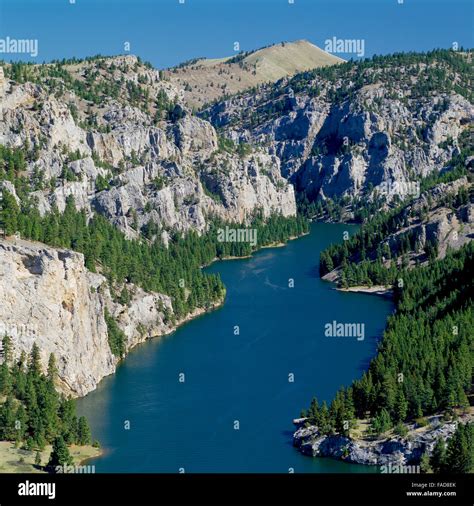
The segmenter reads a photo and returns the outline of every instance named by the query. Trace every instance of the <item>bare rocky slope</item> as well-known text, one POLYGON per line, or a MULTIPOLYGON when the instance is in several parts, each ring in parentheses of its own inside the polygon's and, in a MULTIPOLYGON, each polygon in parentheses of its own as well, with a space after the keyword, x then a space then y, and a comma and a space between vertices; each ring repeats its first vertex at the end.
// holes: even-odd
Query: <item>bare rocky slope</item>
POLYGON ((63 212, 67 196, 73 195, 78 209, 85 209, 89 216, 95 210, 104 214, 129 236, 137 236, 136 229, 152 221, 164 229, 174 228, 182 231, 192 229, 203 231, 206 225, 206 216, 215 215, 230 221, 243 221, 260 207, 266 216, 275 211, 288 216, 296 213, 293 188, 281 177, 278 158, 258 149, 243 156, 219 149, 216 131, 208 122, 191 115, 180 100, 180 90, 159 79, 158 71, 147 68, 134 57, 119 57, 57 67, 49 65, 27 69, 30 73, 16 81, 0 76, 0 144, 13 147, 27 146, 34 154, 27 168, 28 176, 35 176, 36 186, 33 194, 38 200, 38 208, 43 215, 54 206, 63 212), (138 220, 134 230, 131 224, 138 220))
POLYGON ((130 286, 133 296, 128 306, 113 301, 105 277, 91 272, 84 266, 84 255, 68 250, 51 248, 39 243, 12 238, 0 241, 0 301, 0 319, 5 331, 11 335, 14 345, 14 353, 17 359, 22 352, 29 353, 34 341, 39 347, 42 360, 45 365, 51 352, 56 356, 61 389, 66 393, 81 396, 94 389, 102 378, 114 372, 118 358, 113 355, 108 345, 108 330, 104 315, 105 308, 115 317, 126 335, 126 351, 151 336, 158 336, 168 333, 175 328, 164 322, 163 306, 171 309, 170 298, 164 295, 145 292, 137 287, 130 286))

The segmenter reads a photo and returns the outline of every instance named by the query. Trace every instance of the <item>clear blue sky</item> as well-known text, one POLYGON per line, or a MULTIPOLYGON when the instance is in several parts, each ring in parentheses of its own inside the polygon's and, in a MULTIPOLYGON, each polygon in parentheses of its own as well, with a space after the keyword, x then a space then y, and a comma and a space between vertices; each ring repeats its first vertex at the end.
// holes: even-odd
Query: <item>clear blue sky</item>
MULTIPOLYGON (((287 0, 185 0, 183 5, 177 0, 75 0, 75 4, 70 4, 70 0, 0 0, 0 38, 38 38, 39 52, 36 62, 66 57, 82 57, 99 53, 105 55, 124 54, 124 42, 130 42, 132 54, 137 54, 160 69, 197 56, 217 57, 233 54, 236 40, 243 51, 278 42, 305 38, 323 48, 326 39, 334 37, 342 39, 365 39, 365 56, 410 50, 421 51, 441 47, 448 48, 454 41, 465 47, 473 47, 474 17, 474 0, 403 0, 403 5, 396 0, 295 0, 293 5, 287 0)), ((0 59, 29 59, 26 55, 0 54, 0 59)))

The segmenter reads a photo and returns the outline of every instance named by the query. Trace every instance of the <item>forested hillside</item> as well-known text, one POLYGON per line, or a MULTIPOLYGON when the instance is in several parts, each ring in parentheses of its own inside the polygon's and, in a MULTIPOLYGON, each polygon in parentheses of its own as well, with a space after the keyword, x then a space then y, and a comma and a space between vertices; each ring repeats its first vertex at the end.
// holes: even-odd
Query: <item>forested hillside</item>
MULTIPOLYGON (((0 319, 13 327, 28 317, 25 301, 35 299, 30 286, 43 289, 44 311, 56 316, 51 326, 45 324, 50 316, 34 318, 43 346, 41 356, 44 370, 54 342, 49 334, 52 328, 63 329, 64 355, 72 345, 77 351, 76 361, 57 356, 62 386, 82 395, 95 386, 132 347, 147 338, 170 333, 182 322, 223 302, 225 290, 218 276, 202 274, 201 267, 218 257, 248 255, 262 245, 282 242, 307 230, 304 220, 297 218, 293 188, 280 174, 277 159, 256 146, 222 141, 210 124, 196 117, 183 101, 183 90, 166 80, 163 74, 135 56, 104 57, 96 56, 82 60, 73 58, 40 65, 0 62, 0 102, 3 110, 0 125, 0 227, 5 260, 2 274, 16 284, 16 291, 1 290, 0 319), (257 242, 219 241, 216 234, 221 226, 251 230, 257 242), (77 293, 89 283, 95 284, 90 293, 77 293), (83 363, 91 363, 91 372, 76 369, 83 363), (103 349, 104 332, 111 350, 103 349), (82 347, 75 346, 78 332, 82 347), (69 250, 81 253, 85 256, 70 255, 69 250), (71 292, 71 278, 77 289, 71 292), (46 290, 51 282, 56 290, 46 290)), ((12 346, 15 359, 30 345, 24 337, 16 335, 12 346)))
MULTIPOLYGON (((427 241, 417 254, 417 238, 394 242, 387 240, 410 229, 410 220, 418 223, 432 211, 447 207, 455 214, 472 204, 472 176, 466 168, 465 152, 445 175, 421 183, 426 189, 420 198, 370 219, 352 238, 339 245, 333 245, 321 253, 320 274, 338 281, 340 286, 382 284, 393 286, 395 314, 390 317, 376 355, 366 372, 348 388, 341 389, 328 407, 325 402, 321 405, 313 398, 310 408, 302 413, 309 425, 317 426, 320 434, 352 435, 362 419, 370 419, 369 431, 375 438, 390 431, 401 437, 407 436, 406 423, 427 424, 425 417, 441 413, 446 421, 455 419, 460 413, 468 412, 472 395, 474 356, 474 312, 473 295, 474 245, 468 222, 463 225, 467 232, 465 240, 453 248, 448 244, 440 255, 437 241, 427 241), (440 179, 451 183, 439 183, 440 179)), ((440 439, 432 457, 427 452, 423 470, 470 472, 474 469, 472 426, 459 429, 448 443, 448 459, 444 439, 440 439)))
MULTIPOLYGON (((185 101, 192 92, 181 78, 196 62, 175 71, 173 79, 133 56, 64 60, 42 65, 0 63, 0 170, 2 250, 5 260, 2 274, 9 284, 0 294, 0 319, 15 323, 29 314, 24 302, 43 298, 42 314, 35 316, 43 349, 35 351, 27 368, 19 350, 31 349, 29 341, 18 336, 3 366, 3 415, 9 428, 12 410, 25 408, 28 421, 22 439, 37 447, 61 437, 56 446, 81 440, 77 419, 61 416, 64 399, 50 391, 54 382, 43 374, 55 341, 48 332, 61 328, 57 375, 61 386, 83 396, 108 374, 129 349, 148 338, 169 334, 181 323, 222 303, 226 290, 218 276, 201 272, 201 267, 220 257, 248 255, 263 245, 284 242, 309 230, 305 217, 326 221, 355 221, 363 224, 353 237, 321 253, 319 274, 345 288, 358 285, 393 285, 396 313, 390 318, 377 355, 363 377, 338 393, 330 405, 311 403, 307 424, 316 424, 322 432, 349 435, 356 419, 368 418, 374 436, 437 412, 450 419, 467 409, 472 379, 472 312, 473 200, 472 179, 473 67, 471 51, 435 50, 430 52, 388 55, 311 70, 227 96, 197 113, 185 101), (256 241, 219 240, 219 230, 226 228, 253 231, 256 241), (37 428, 36 403, 47 406, 48 425, 37 428), (91 363, 91 375, 79 369, 91 363), (67 360, 72 348, 76 360, 67 360), (34 385, 24 391, 22 383, 34 385)), ((223 73, 251 58, 250 54, 216 65, 223 73)), ((469 428, 458 437, 471 441, 469 428)))
POLYGON ((6 235, 18 232, 24 237, 53 246, 67 248, 84 253, 86 265, 94 273, 98 267, 107 277, 113 287, 115 283, 133 283, 149 291, 164 293, 173 297, 174 319, 179 319, 196 308, 211 305, 222 299, 224 288, 217 276, 203 274, 199 268, 215 259, 230 256, 246 256, 265 244, 284 242, 307 231, 308 227, 305 218, 286 218, 276 214, 267 219, 257 210, 247 228, 256 230, 257 244, 252 245, 248 242, 217 242, 217 229, 226 227, 239 228, 239 223, 226 222, 216 217, 210 221, 211 225, 205 236, 190 231, 184 236, 178 232, 172 234, 167 245, 158 239, 153 240, 159 230, 158 225, 153 229, 151 224, 143 230, 143 240, 129 240, 99 213, 89 220, 85 211, 77 211, 73 195, 67 197, 65 210, 61 214, 57 208, 42 217, 35 204, 35 197, 29 196, 35 188, 35 181, 29 181, 21 175, 25 168, 28 154, 21 149, 0 148, 0 178, 11 183, 17 196, 21 196, 19 205, 13 194, 5 187, 0 215, 0 226, 6 235))

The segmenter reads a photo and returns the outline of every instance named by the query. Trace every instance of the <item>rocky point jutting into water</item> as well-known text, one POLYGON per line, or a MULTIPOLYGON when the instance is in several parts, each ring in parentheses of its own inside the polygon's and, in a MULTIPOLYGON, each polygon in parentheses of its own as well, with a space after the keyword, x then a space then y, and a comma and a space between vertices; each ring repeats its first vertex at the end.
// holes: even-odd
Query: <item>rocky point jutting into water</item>
POLYGON ((411 465, 419 465, 423 453, 427 452, 431 454, 436 443, 440 438, 445 441, 452 437, 459 423, 465 423, 472 422, 474 418, 472 413, 462 416, 458 422, 447 422, 442 420, 440 416, 433 416, 428 418, 426 426, 421 427, 414 423, 408 424, 407 436, 392 435, 388 437, 368 438, 351 438, 341 435, 330 435, 320 434, 316 426, 304 427, 304 421, 299 422, 300 426, 293 435, 293 445, 299 449, 303 454, 313 457, 328 457, 344 461, 348 463, 379 466, 387 473, 408 472, 402 470, 411 465), (397 465, 401 470, 397 472, 397 465))

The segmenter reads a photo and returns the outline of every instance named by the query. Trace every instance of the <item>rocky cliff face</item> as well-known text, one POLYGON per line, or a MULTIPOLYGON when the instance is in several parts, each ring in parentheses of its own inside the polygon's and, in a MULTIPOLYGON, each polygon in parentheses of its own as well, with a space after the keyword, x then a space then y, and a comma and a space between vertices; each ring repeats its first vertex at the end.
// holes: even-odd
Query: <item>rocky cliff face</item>
POLYGON ((311 199, 371 198, 376 190, 390 201, 397 195, 402 198, 408 196, 397 189, 396 184, 416 181, 430 173, 440 171, 457 151, 457 139, 474 121, 474 107, 468 97, 469 82, 463 74, 446 62, 435 60, 420 63, 404 61, 385 62, 381 68, 374 64, 363 68, 345 64, 330 68, 331 72, 322 70, 307 73, 247 92, 218 103, 203 111, 202 116, 221 129, 229 138, 260 144, 280 159, 282 175, 294 183, 296 189, 311 199), (426 84, 436 80, 436 71, 444 77, 432 88, 426 84), (459 83, 457 88, 448 86, 443 79, 459 83))
POLYGON ((125 306, 112 300, 105 278, 99 274, 92 273, 85 268, 83 255, 72 251, 47 247, 41 244, 12 238, 0 241, 0 330, 11 335, 14 353, 17 358, 22 352, 29 353, 34 341, 39 347, 44 370, 51 352, 56 356, 61 387, 64 392, 76 396, 83 396, 95 388, 102 378, 114 372, 118 359, 111 353, 108 341, 108 330, 104 315, 106 309, 115 317, 126 338, 126 351, 148 338, 170 333, 175 328, 165 323, 164 310, 172 311, 171 301, 167 296, 155 293, 147 293, 131 284, 127 286, 132 295, 130 303, 125 306))
POLYGON ((192 115, 180 101, 182 93, 169 82, 160 80, 158 72, 143 65, 134 57, 120 57, 62 66, 60 71, 51 65, 32 68, 31 74, 20 82, 3 77, 0 89, 0 144, 13 147, 25 147, 30 154, 26 174, 36 181, 34 194, 42 215, 55 207, 63 212, 67 196, 74 196, 77 209, 85 209, 89 215, 96 211, 105 215, 130 237, 136 236, 142 227, 151 222, 164 229, 205 231, 210 216, 217 216, 232 221, 244 222, 258 209, 262 209, 265 217, 274 212, 288 216, 296 214, 295 198, 292 186, 280 175, 279 159, 257 148, 243 155, 220 149, 215 129, 210 123, 192 115), (116 88, 107 84, 110 79, 114 79, 116 88), (46 82, 45 74, 52 78, 46 82))
POLYGON ((416 246, 409 254, 410 260, 416 264, 416 260, 423 260, 424 250, 428 242, 437 245, 437 258, 444 258, 448 249, 458 249, 472 240, 474 229, 474 203, 468 202, 455 203, 458 196, 462 190, 468 195, 472 184, 464 177, 450 183, 442 183, 421 195, 403 210, 403 219, 404 225, 396 232, 390 235, 386 240, 392 251, 399 251, 404 237, 412 236, 416 246))
MULTIPOLYGON (((34 204, 42 215, 54 210, 64 211, 68 197, 74 197, 75 208, 84 210, 88 218, 99 212, 131 238, 160 238, 166 243, 172 231, 205 231, 213 217, 246 224, 258 209, 265 217, 273 213, 289 216, 296 215, 295 189, 312 199, 373 199, 376 191, 385 194, 388 202, 400 193, 391 190, 395 182, 412 182, 429 173, 441 170, 459 149, 457 140, 470 127, 474 114, 461 61, 441 58, 438 63, 402 63, 380 66, 341 64, 320 73, 308 72, 245 92, 195 115, 186 107, 180 85, 163 79, 160 73, 133 56, 20 67, 9 65, 0 66, 0 146, 21 148, 26 158, 17 189, 6 179, 0 182, 0 189, 11 193, 19 205, 34 204), (435 79, 435 85, 425 92, 423 87, 435 79)), ((100 379, 114 370, 116 359, 108 349, 104 308, 114 317, 125 334, 127 350, 144 339, 172 331, 163 313, 173 311, 169 297, 128 286, 132 300, 125 306, 114 301, 102 276, 86 271, 82 255, 16 240, 1 241, 0 322, 10 326, 32 325, 45 360, 50 351, 56 353, 65 390, 81 396, 94 388, 100 379)), ((429 220, 409 223, 418 232, 420 244, 435 235, 445 247, 464 242, 472 233, 472 206, 466 205, 453 215, 448 206, 429 210, 429 220)), ((14 342, 16 353, 30 350, 31 335, 20 335, 14 342)))
MULTIPOLYGON (((159 73, 134 57, 117 57, 59 64, 32 66, 19 71, 6 64, 0 75, 0 146, 20 148, 26 157, 24 171, 16 176, 28 182, 27 190, 19 193, 8 179, 1 181, 0 189, 13 195, 19 207, 29 202, 37 207, 41 215, 56 210, 63 213, 68 198, 72 196, 76 207, 90 217, 96 212, 104 215, 130 238, 138 238, 145 229, 153 230, 148 239, 159 237, 166 242, 173 230, 204 232, 213 216, 239 223, 246 223, 258 209, 266 217, 273 213, 291 216, 297 214, 293 186, 281 176, 278 158, 258 148, 239 153, 236 146, 221 147, 215 128, 208 122, 191 114, 182 101, 183 91, 169 82, 161 79, 159 73)), ((106 307, 124 333, 126 350, 148 338, 165 334, 175 329, 168 320, 173 314, 171 299, 163 294, 150 293, 130 284, 126 287, 132 298, 127 304, 119 304, 111 293, 104 277, 87 271, 81 254, 11 238, 0 241, 0 325, 12 335, 15 354, 29 352, 34 341, 38 344, 45 365, 50 353, 56 354, 63 391, 82 396, 93 389, 104 376, 114 372, 117 359, 110 351, 105 314, 106 307)))
POLYGON ((49 354, 54 353, 57 359, 59 374, 64 390, 82 395, 95 388, 100 379, 114 371, 116 361, 109 348, 107 338, 107 327, 103 316, 106 298, 102 292, 105 280, 102 276, 89 272, 84 266, 83 255, 65 250, 55 250, 42 245, 19 240, 0 241, 0 322, 12 337, 14 354, 18 357, 21 352, 29 353, 33 342, 37 343, 41 351, 43 364, 47 364, 49 354))

